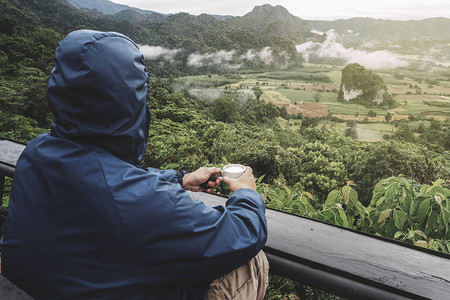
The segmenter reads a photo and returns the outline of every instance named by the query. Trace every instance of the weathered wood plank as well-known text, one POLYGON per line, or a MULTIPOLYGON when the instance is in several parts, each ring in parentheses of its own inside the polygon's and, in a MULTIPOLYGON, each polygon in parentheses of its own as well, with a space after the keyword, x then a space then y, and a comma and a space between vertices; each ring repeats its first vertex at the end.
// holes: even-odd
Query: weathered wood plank
POLYGON ((17 287, 5 278, 4 277, 0 275, 0 299, 15 300, 32 300, 34 299, 22 290, 18 289, 17 287))
POLYGON ((20 155, 24 149, 25 145, 11 141, 2 139, 0 139, 0 163, 15 167, 15 166, 20 155))
MULTIPOLYGON (((317 269, 323 270, 354 281, 359 282, 413 298, 450 299, 450 255, 424 249, 407 244, 354 231, 312 220, 268 209, 266 214, 268 223, 269 234, 266 246, 266 251, 281 257, 317 269)), ((224 204, 226 199, 205 193, 192 193, 193 197, 202 201, 212 206, 224 204)))
MULTIPOLYGON (((0 138, 0 176, 5 176, 12 177, 14 173, 14 169, 16 165, 18 159, 23 150, 24 150, 25 146, 24 144, 18 143, 0 138)), ((4 191, 1 188, 0 192, 4 191)))

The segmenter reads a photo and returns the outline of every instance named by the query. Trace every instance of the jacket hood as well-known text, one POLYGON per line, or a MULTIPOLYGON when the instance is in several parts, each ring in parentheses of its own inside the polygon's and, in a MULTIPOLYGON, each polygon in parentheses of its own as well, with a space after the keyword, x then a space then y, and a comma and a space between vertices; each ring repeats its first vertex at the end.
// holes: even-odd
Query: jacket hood
POLYGON ((143 158, 147 142, 150 118, 146 99, 148 88, 148 77, 142 54, 134 42, 124 35, 113 32, 103 32, 87 30, 79 30, 71 33, 59 43, 55 53, 55 65, 51 73, 48 83, 47 93, 49 105, 55 117, 55 121, 51 124, 51 135, 70 139, 82 144, 96 145, 106 149, 116 156, 134 165, 139 165, 143 158))

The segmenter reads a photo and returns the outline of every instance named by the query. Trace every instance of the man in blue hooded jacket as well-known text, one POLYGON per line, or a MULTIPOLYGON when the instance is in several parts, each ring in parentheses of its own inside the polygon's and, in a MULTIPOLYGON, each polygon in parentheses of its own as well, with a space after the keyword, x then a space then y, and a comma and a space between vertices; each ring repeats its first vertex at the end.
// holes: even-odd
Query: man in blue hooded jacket
MULTIPOLYGON (((228 275, 248 265, 248 261, 260 259, 267 236, 264 202, 255 190, 254 178, 250 168, 238 179, 223 179, 233 193, 225 206, 209 207, 190 197, 186 190, 201 191, 200 184, 221 170, 216 168, 202 168, 192 173, 184 174, 170 170, 142 169, 140 165, 146 148, 150 116, 147 104, 148 78, 142 55, 132 40, 122 34, 83 30, 70 33, 59 45, 55 54, 55 65, 48 82, 48 101, 55 117, 50 133, 45 133, 30 141, 17 163, 11 196, 9 211, 2 240, 2 274, 37 299, 203 299, 209 290, 208 297, 218 299, 227 297, 239 299, 239 291, 232 291, 231 296, 221 296, 220 287, 228 275)), ((217 180, 209 182, 208 192, 221 182, 217 180)), ((257 277, 267 276, 267 271, 256 270, 257 277)), ((249 282, 244 280, 242 286, 234 286, 239 290, 245 289, 249 282)), ((254 298, 262 299, 261 293, 254 298)))

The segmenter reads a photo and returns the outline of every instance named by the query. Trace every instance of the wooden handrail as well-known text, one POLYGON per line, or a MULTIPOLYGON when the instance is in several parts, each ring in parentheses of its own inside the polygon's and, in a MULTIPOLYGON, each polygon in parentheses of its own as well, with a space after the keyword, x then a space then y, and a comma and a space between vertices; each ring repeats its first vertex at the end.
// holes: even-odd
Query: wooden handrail
MULTIPOLYGON (((269 232, 265 250, 270 263, 271 273, 282 275, 307 285, 351 299, 448 299, 450 292, 450 255, 397 241, 285 213, 267 208, 266 214, 269 232)), ((203 193, 192 193, 193 197, 211 206, 224 205, 226 199, 215 195, 203 193)))

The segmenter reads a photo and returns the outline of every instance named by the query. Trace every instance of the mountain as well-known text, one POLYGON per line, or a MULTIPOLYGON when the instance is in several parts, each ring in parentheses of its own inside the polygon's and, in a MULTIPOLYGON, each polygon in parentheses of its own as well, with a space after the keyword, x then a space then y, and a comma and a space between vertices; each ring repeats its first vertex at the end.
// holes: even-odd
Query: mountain
MULTIPOLYGON (((225 59, 219 66, 240 66, 247 68, 269 69, 292 68, 301 65, 301 58, 295 47, 296 41, 307 40, 303 34, 309 30, 306 22, 289 14, 284 8, 268 6, 256 7, 254 11, 242 17, 233 17, 222 20, 210 15, 204 14, 198 16, 182 13, 164 16, 156 13, 144 15, 134 9, 125 9, 113 15, 103 13, 96 8, 90 9, 86 8, 78 9, 66 0, 0 0, 0 15, 4 16, 0 25, 1 32, 15 32, 28 37, 29 26, 52 29, 52 39, 49 43, 49 53, 40 64, 45 65, 50 61, 58 40, 74 30, 83 28, 105 31, 117 31, 129 36, 138 44, 162 47, 163 51, 174 49, 178 54, 172 59, 167 59, 163 56, 147 60, 148 66, 155 74, 160 76, 198 74, 212 68, 211 64, 217 56, 219 60, 225 59), (33 21, 33 25, 29 22, 21 23, 22 17, 17 18, 12 16, 23 13, 33 21), (193 55, 205 60, 199 65, 188 64, 193 55), (268 22, 259 20, 255 26, 258 15, 268 22)), ((38 48, 24 45, 18 52, 14 42, 17 38, 5 38, 0 43, 2 51, 6 53, 10 64, 20 63, 17 53, 36 61, 40 52, 29 54, 26 53, 38 48)), ((226 67, 222 72, 231 72, 226 67)), ((46 72, 46 66, 40 68, 46 72)))
POLYGON ((296 42, 303 42, 305 38, 309 37, 312 28, 308 21, 306 21, 289 13, 287 9, 279 5, 273 6, 269 4, 266 4, 261 6, 257 6, 249 13, 241 17, 235 17, 228 20, 230 24, 234 24, 238 26, 249 28, 261 34, 268 34, 278 36, 289 39, 296 42))
MULTIPOLYGON (((149 20, 153 21, 158 22, 162 21, 167 15, 163 14, 150 10, 144 10, 126 5, 120 4, 115 3, 107 0, 59 0, 64 1, 82 10, 90 10, 94 12, 90 15, 95 15, 99 12, 108 15, 113 15, 115 19, 120 20, 126 20, 133 23, 149 20)), ((232 17, 228 15, 210 15, 219 20, 226 20, 232 17)))
POLYGON ((131 9, 136 11, 142 14, 152 14, 156 12, 148 10, 142 10, 137 8, 131 7, 127 5, 119 4, 106 0, 65 0, 70 4, 80 9, 83 8, 91 9, 95 9, 105 14, 113 15, 122 11, 131 9))
MULTIPOLYGON (((112 17, 116 20, 121 21, 127 21, 131 23, 136 23, 145 21, 160 22, 164 20, 167 16, 166 15, 154 12, 150 14, 146 13, 146 14, 140 12, 134 9, 130 8, 131 9, 126 9, 114 14, 112 17)), ((94 8, 92 11, 97 9, 94 8)))
MULTIPOLYGON (((82 28, 120 32, 130 37, 139 44, 153 46, 147 64, 162 75, 196 74, 208 71, 208 66, 218 66, 213 60, 220 61, 219 65, 239 66, 243 68, 275 70, 301 66, 302 58, 295 46, 307 42, 324 42, 324 37, 311 32, 312 28, 323 32, 333 28, 337 33, 338 38, 343 40, 345 47, 358 49, 371 47, 370 51, 387 50, 409 55, 432 55, 436 61, 446 61, 450 56, 448 41, 450 37, 450 20, 442 18, 428 19, 420 21, 393 21, 356 18, 348 20, 326 21, 307 21, 293 15, 288 10, 281 6, 264 5, 255 7, 252 11, 241 17, 232 17, 220 19, 215 16, 204 14, 196 16, 185 13, 165 15, 150 11, 144 14, 141 10, 119 5, 122 10, 113 14, 105 14, 107 5, 117 5, 107 0, 88 1, 92 4, 98 3, 97 7, 79 9, 70 4, 70 0, 0 0, 3 6, 0 10, 0 31, 9 33, 15 31, 14 26, 22 29, 27 37, 27 26, 37 26, 51 29, 63 36, 74 30, 82 28), (26 19, 22 17, 13 17, 21 12, 34 22, 17 23, 26 19), (176 58, 168 58, 162 54, 166 51, 176 51, 176 58), (159 47, 160 54, 155 56, 154 47, 159 47), (201 59, 199 63, 192 62, 193 58, 201 59), (11 12, 6 12, 4 7, 9 7, 11 12)), ((9 52, 8 57, 13 58, 17 51, 8 51, 9 43, 13 46, 15 39, 5 39, 8 44, 1 44, 3 53, 9 52)), ((37 60, 39 52, 24 56, 37 60)), ((53 44, 57 38, 55 34, 49 44, 53 44)), ((47 57, 39 64, 44 64, 51 58, 47 57)))
POLYGON ((446 40, 450 40, 450 19, 446 18, 432 18, 421 20, 398 21, 388 20, 378 20, 370 18, 354 18, 346 20, 324 21, 309 21, 314 30, 325 32, 329 30, 334 29, 337 34, 342 35, 345 39, 359 41, 381 40, 388 41, 433 39, 446 40))

